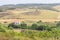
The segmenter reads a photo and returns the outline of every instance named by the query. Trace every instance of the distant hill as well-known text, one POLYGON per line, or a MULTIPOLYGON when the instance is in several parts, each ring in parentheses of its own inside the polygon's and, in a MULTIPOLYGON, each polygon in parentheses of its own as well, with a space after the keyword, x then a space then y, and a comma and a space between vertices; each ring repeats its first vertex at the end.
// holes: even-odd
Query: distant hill
POLYGON ((32 8, 36 7, 42 9, 55 10, 51 8, 54 6, 56 6, 60 5, 60 3, 58 4, 15 4, 17 5, 12 4, 0 6, 0 9, 10 9, 21 8, 32 8))
POLYGON ((60 11, 60 5, 56 6, 54 6, 53 9, 60 11))
POLYGON ((0 6, 0 19, 17 19, 27 21, 40 21, 38 20, 47 21, 53 21, 60 20, 60 12, 59 7, 60 9, 60 4, 18 4, 14 5, 12 4, 8 4, 10 5, 6 5, 0 6))

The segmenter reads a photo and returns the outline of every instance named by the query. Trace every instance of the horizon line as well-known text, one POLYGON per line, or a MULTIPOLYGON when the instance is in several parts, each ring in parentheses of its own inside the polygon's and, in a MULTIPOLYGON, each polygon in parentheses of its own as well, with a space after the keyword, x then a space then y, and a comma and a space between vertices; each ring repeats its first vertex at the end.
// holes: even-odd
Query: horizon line
POLYGON ((21 3, 13 4, 9 3, 11 4, 4 4, 0 5, 0 6, 7 5, 12 5, 23 4, 60 4, 60 3, 21 3))

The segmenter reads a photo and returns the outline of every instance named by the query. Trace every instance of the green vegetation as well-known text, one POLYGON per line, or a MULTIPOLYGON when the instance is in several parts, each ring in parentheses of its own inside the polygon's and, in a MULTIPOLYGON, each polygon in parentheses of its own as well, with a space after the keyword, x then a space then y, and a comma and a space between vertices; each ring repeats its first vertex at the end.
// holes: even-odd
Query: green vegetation
POLYGON ((50 23, 46 22, 42 22, 38 21, 38 22, 31 24, 33 25, 28 25, 25 23, 24 22, 20 24, 16 24, 12 23, 8 25, 2 24, 0 24, 0 40, 60 40, 60 26, 57 25, 60 24, 60 22, 50 23), (21 31, 17 31, 17 32, 13 29, 19 29, 21 31))
POLYGON ((20 24, 18 24, 12 23, 7 26, 10 27, 18 29, 18 28, 21 29, 26 29, 35 30, 39 30, 43 31, 44 30, 48 30, 48 31, 53 29, 54 28, 58 28, 55 26, 58 26, 59 22, 53 23, 46 22, 39 21, 35 23, 34 23, 31 25, 27 25, 27 23, 23 22, 20 24))

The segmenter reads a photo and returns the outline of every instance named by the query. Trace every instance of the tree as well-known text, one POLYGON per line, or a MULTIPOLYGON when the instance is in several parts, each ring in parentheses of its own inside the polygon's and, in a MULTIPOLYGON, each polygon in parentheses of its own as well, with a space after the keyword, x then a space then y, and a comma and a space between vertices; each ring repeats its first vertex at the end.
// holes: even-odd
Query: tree
POLYGON ((37 30, 45 30, 45 26, 42 25, 38 27, 37 30))
POLYGON ((41 25, 36 29, 39 30, 43 31, 44 30, 51 31, 51 28, 47 26, 43 25, 41 25))
POLYGON ((35 29, 39 26, 37 24, 32 24, 31 29, 35 29))
POLYGON ((16 25, 13 23, 12 23, 7 26, 9 27, 16 28, 20 28, 20 26, 16 25))
POLYGON ((20 26, 20 28, 25 29, 27 29, 28 28, 26 23, 21 23, 20 26))

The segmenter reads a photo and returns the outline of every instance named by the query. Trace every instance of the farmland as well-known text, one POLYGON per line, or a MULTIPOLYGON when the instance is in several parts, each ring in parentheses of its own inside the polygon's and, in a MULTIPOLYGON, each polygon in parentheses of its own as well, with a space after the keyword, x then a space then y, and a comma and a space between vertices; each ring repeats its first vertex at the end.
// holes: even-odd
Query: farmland
POLYGON ((0 6, 0 40, 60 40, 60 4, 18 4, 14 5, 6 5, 0 6))
MULTIPOLYGON (((19 20, 21 22, 21 21, 38 21, 41 20, 45 22, 51 22, 52 21, 54 22, 54 21, 59 21, 60 20, 59 17, 60 15, 59 14, 60 14, 60 12, 52 11, 51 10, 44 10, 42 9, 40 10, 40 9, 26 9, 26 10, 8 10, 8 11, 6 11, 9 14, 5 16, 5 15, 3 16, 1 15, 2 17, 0 18, 1 20, 0 21, 3 21, 5 19, 5 22, 7 20, 9 21, 10 20, 11 23, 13 20, 15 21, 15 20, 19 20), (8 20, 8 19, 10 19, 8 20), (46 20, 45 20, 46 19, 46 20)), ((6 14, 6 13, 5 13, 6 14)))

